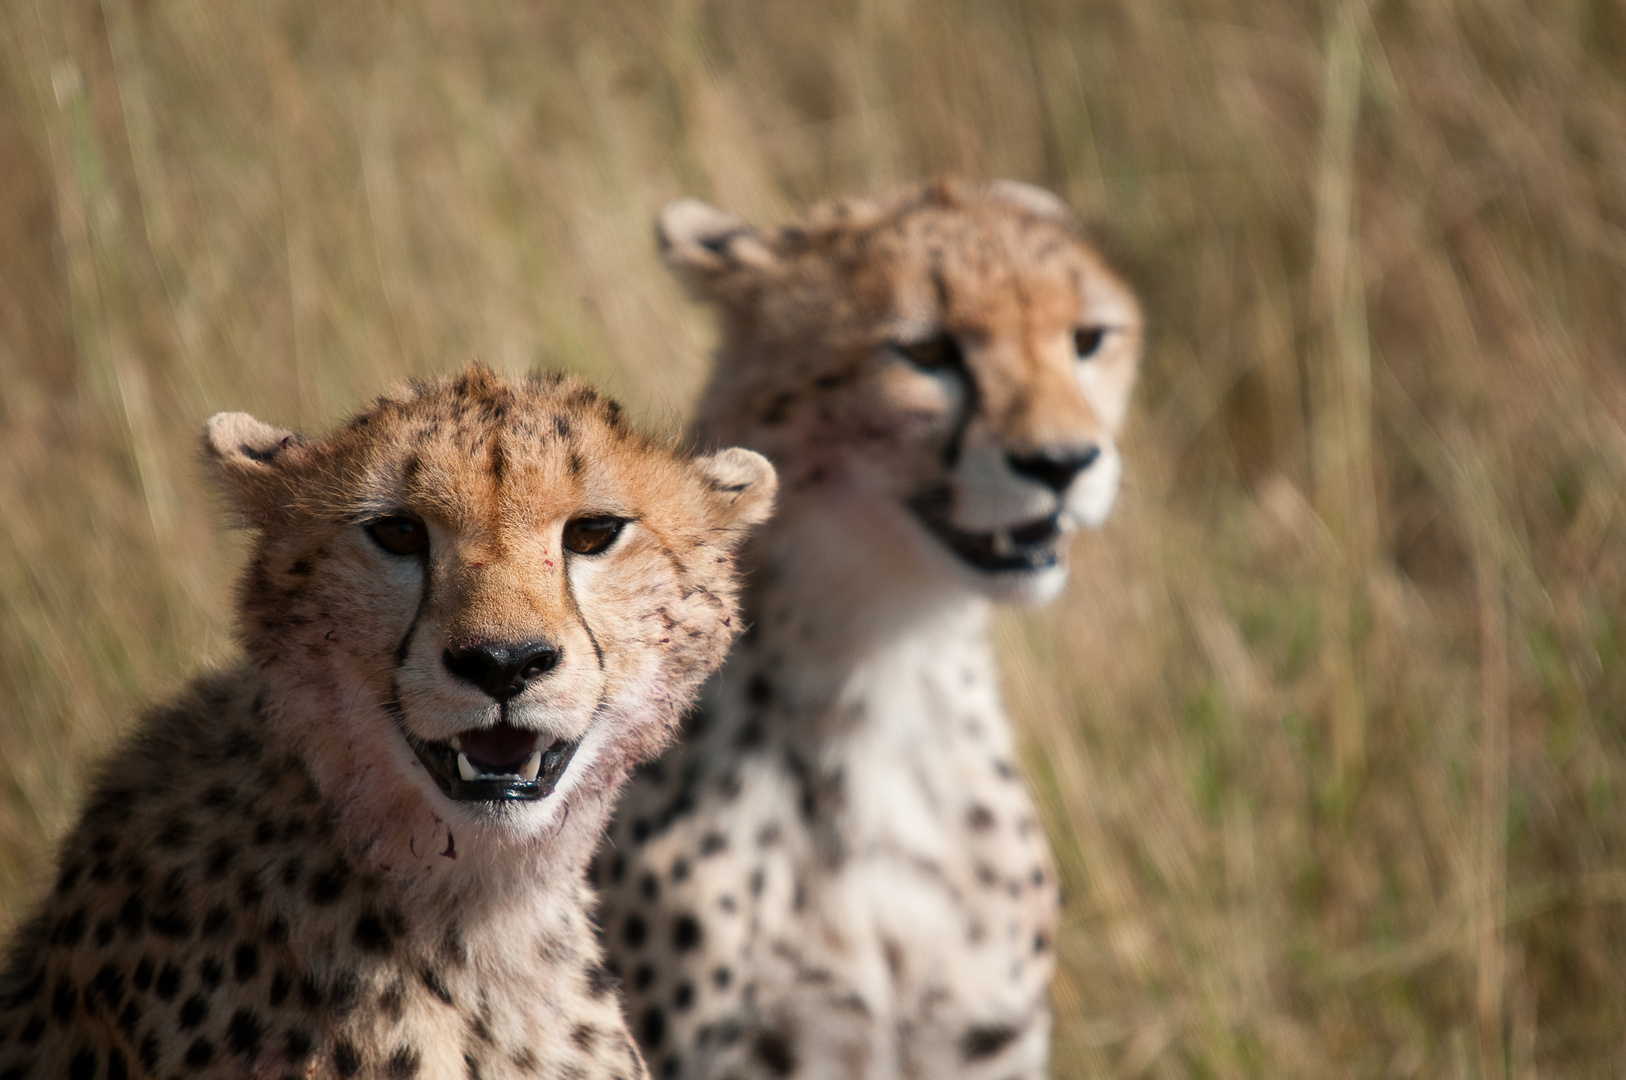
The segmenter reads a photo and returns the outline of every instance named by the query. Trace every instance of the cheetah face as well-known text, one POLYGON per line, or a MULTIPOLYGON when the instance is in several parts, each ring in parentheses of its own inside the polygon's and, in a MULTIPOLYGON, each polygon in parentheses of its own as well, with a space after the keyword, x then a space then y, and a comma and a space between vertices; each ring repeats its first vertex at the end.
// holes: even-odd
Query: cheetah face
POLYGON ((244 591, 244 634, 251 653, 269 668, 324 685, 348 707, 314 733, 314 748, 340 772, 385 763, 431 799, 487 809, 541 802, 596 773, 611 777, 657 750, 689 692, 721 658, 733 635, 732 551, 746 529, 768 513, 775 479, 764 458, 743 449, 692 459, 646 440, 623 424, 615 407, 580 384, 552 379, 509 384, 477 366, 459 379, 422 385, 381 403, 326 440, 307 440, 234 413, 212 419, 208 446, 262 535, 244 591))
POLYGON ((1065 581, 1068 536, 1103 523, 1115 501, 1122 465, 1117 443, 1141 352, 1142 318, 1133 293, 1097 252, 1064 206, 1040 190, 1003 182, 979 188, 947 183, 882 201, 835 203, 776 233, 759 233, 721 212, 688 200, 667 208, 660 225, 668 262, 722 313, 725 339, 703 417, 715 436, 759 448, 779 465, 791 498, 821 498, 841 505, 851 520, 875 524, 865 538, 961 586, 1003 600, 1038 600, 1054 595, 1065 581))

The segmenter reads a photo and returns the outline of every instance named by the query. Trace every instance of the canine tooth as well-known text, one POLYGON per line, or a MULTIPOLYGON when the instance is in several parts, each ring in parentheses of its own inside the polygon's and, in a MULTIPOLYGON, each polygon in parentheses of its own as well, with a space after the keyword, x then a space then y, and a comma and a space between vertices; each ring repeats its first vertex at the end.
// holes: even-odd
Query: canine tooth
POLYGON ((449 746, 456 752, 461 752, 461 743, 459 737, 455 735, 448 740, 449 746))
POLYGON ((536 780, 540 770, 542 751, 537 748, 520 766, 518 772, 521 778, 528 781, 536 780))
POLYGON ((457 756, 459 774, 464 781, 474 781, 481 775, 472 764, 464 753, 459 752, 457 756))
POLYGON ((1008 557, 1014 551, 1014 543, 1008 531, 1000 531, 993 534, 993 549, 996 556, 1001 557, 1008 557))

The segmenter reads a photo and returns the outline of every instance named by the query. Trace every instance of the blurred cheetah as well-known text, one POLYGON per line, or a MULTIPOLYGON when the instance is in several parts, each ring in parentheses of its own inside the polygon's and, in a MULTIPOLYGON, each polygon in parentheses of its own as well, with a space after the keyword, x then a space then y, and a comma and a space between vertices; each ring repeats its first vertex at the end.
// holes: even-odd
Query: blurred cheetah
POLYGON ((216 471, 259 536, 239 593, 244 661, 232 671, 201 677, 112 754, 79 822, 61 845, 55 890, 13 940, 0 988, 0 1076, 109 1080, 131 1077, 644 1077, 589 923, 584 869, 627 771, 662 747, 682 709, 734 637, 734 546, 770 507, 775 476, 763 457, 738 449, 690 460, 630 431, 615 406, 578 381, 553 377, 508 383, 480 366, 386 396, 330 437, 311 440, 235 413, 212 417, 204 441, 216 471))
POLYGON ((1046 1073, 1057 888, 1052 861, 1015 761, 986 629, 992 601, 1048 599, 1064 584, 1067 534, 1102 522, 1114 501, 1121 467, 1116 442, 1141 353, 1142 321, 1135 298, 1055 197, 1026 185, 943 183, 879 199, 835 202, 778 231, 762 232, 694 200, 668 206, 658 226, 666 262, 720 314, 723 342, 699 419, 703 438, 752 446, 777 463, 783 483, 781 511, 750 552, 749 633, 704 694, 679 747, 635 777, 595 868, 606 948, 628 991, 629 1019, 656 1075, 691 1077, 1037 1077, 1046 1073))

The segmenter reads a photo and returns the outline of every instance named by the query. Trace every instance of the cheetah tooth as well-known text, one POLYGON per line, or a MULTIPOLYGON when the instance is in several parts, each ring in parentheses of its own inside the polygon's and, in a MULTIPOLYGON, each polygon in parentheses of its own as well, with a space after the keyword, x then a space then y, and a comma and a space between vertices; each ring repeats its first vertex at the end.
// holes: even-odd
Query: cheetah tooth
POLYGON ((537 749, 519 766, 518 773, 523 780, 532 781, 537 779, 540 769, 542 751, 537 749))
POLYGON ((1014 542, 1009 532, 999 531, 993 534, 993 548, 995 555, 1002 558, 1010 556, 1014 550, 1014 542))
POLYGON ((464 781, 472 781, 477 779, 481 774, 473 765, 465 754, 458 752, 457 759, 459 774, 464 781))
POLYGON ((459 736, 453 735, 448 741, 449 746, 456 752, 461 752, 461 742, 459 736))

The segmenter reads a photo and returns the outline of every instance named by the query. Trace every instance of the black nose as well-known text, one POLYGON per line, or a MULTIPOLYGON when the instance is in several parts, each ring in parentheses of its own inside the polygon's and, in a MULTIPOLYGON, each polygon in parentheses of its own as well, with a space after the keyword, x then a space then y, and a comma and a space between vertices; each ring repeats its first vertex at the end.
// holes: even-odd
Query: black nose
POLYGON ((542 676, 558 664, 561 654, 559 648, 547 642, 527 642, 515 644, 480 643, 459 649, 447 649, 443 654, 443 664, 455 676, 478 686, 498 701, 505 701, 523 692, 530 680, 542 676))
POLYGON ((1059 494, 1070 486, 1077 474, 1089 468, 1100 456, 1100 447, 1092 444, 1081 448, 1049 449, 1029 454, 1008 454, 1007 459, 1011 469, 1048 487, 1059 494))

